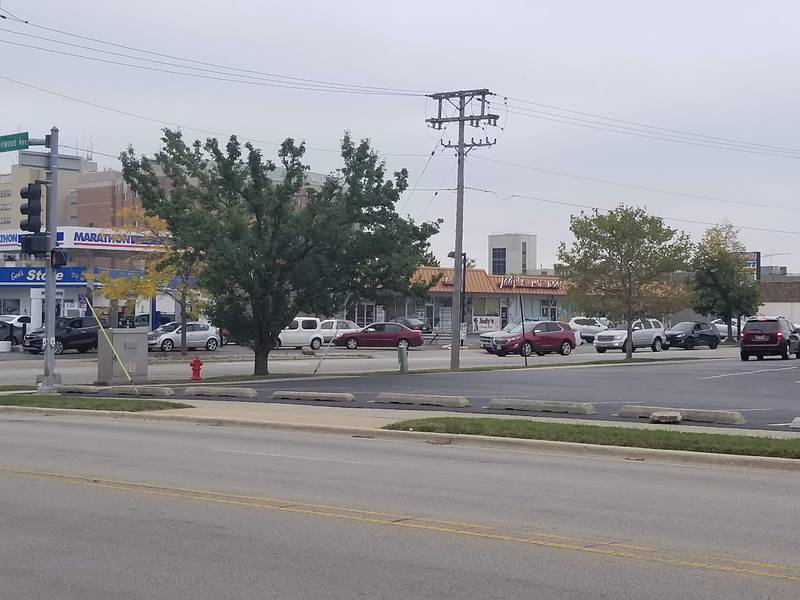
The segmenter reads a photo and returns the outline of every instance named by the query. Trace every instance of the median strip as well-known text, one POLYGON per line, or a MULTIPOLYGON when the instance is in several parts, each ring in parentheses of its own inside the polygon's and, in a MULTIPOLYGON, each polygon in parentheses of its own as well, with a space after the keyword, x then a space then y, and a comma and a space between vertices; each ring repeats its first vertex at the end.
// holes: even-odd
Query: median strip
POLYGON ((272 399, 287 400, 307 400, 337 402, 352 402, 354 399, 354 395, 350 393, 336 392, 300 391, 273 391, 272 399))
POLYGON ((450 396, 426 394, 412 394, 400 393, 384 392, 379 394, 374 401, 376 403, 387 403, 436 406, 458 408, 469 407, 470 404, 466 397, 460 396, 450 396))
POLYGON ((220 387, 198 386, 184 388, 184 395, 191 396, 223 397, 242 398, 253 398, 257 396, 257 392, 254 388, 231 387, 220 387))
POLYGON ((741 412, 724 410, 710 410, 667 407, 637 406, 639 405, 624 405, 619 414, 624 417, 628 417, 648 419, 655 413, 660 412, 678 412, 683 421, 687 421, 711 423, 734 425, 746 424, 746 421, 741 412))
POLYGON ((641 448, 780 458, 800 459, 800 437, 792 439, 708 433, 692 433, 653 428, 639 429, 578 424, 552 423, 518 419, 455 417, 438 417, 397 422, 384 428, 389 430, 513 438, 594 445, 641 448))
POLYGON ((493 398, 485 407, 489 409, 504 410, 514 410, 538 412, 548 412, 570 414, 595 415, 597 412, 595 408, 591 403, 586 403, 555 401, 549 401, 525 399, 493 398))

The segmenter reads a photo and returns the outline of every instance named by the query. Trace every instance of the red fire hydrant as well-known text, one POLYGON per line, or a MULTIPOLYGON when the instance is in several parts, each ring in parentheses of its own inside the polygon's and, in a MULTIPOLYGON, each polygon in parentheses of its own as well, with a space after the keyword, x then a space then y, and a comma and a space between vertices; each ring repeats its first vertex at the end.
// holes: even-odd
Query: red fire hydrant
POLYGON ((192 370, 191 380, 196 381, 201 380, 201 368, 203 364, 199 357, 195 357, 189 364, 192 370))

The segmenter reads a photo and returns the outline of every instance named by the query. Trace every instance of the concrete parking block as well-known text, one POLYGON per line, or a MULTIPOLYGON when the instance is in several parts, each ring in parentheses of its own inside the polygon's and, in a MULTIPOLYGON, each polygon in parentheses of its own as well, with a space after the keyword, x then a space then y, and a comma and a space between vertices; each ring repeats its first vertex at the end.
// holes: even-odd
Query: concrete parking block
POLYGON ((651 414, 649 418, 649 423, 660 424, 680 424, 682 420, 682 414, 678 411, 658 411, 651 414))
POLYGON ((286 400, 311 400, 320 401, 343 402, 350 402, 354 400, 354 395, 350 393, 336 392, 302 391, 274 391, 272 397, 273 399, 286 400))
POLYGON ((230 387, 219 387, 195 386, 185 388, 184 394, 190 396, 228 397, 237 398, 253 398, 257 396, 257 391, 252 388, 230 387))
POLYGON ((451 396, 424 394, 410 394, 400 393, 384 392, 379 394, 374 401, 377 403, 390 403, 420 405, 427 405, 462 408, 471 406, 466 397, 462 396, 451 396))
POLYGON ((161 397, 168 397, 174 395, 174 389, 167 387, 143 386, 134 386, 122 386, 110 388, 106 388, 105 391, 125 396, 138 396, 161 397))
POLYGON ((595 407, 590 403, 586 403, 555 401, 549 401, 526 399, 494 398, 487 404, 486 408, 501 410, 516 410, 540 412, 549 412, 558 413, 592 415, 597 414, 595 407))
POLYGON ((800 429, 800 417, 795 417, 792 422, 789 428, 800 429))
POLYGON ((642 418, 649 419, 653 413, 660 412, 679 412, 683 421, 689 421, 715 423, 733 425, 745 424, 746 421, 742 413, 736 411, 716 410, 709 410, 669 407, 638 406, 634 405, 624 405, 619 414, 624 417, 642 418))
POLYGON ((96 394, 102 391, 106 391, 108 388, 98 386, 84 385, 57 385, 55 390, 59 393, 64 394, 96 394))

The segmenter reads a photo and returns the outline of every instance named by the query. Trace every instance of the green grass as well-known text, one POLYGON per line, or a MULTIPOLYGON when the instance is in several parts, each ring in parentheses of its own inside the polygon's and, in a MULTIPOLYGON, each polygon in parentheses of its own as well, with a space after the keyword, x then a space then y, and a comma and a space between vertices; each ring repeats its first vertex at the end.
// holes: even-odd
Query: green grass
POLYGON ((157 400, 135 399, 100 398, 73 396, 45 395, 27 394, 23 395, 12 395, 0 396, 0 406, 17 406, 51 408, 100 410, 115 411, 126 411, 133 412, 185 408, 191 408, 191 406, 182 403, 157 400))
POLYGON ((691 433, 654 429, 641 429, 574 424, 550 423, 516 419, 442 417, 404 421, 388 425, 386 429, 396 430, 491 436, 645 448, 800 459, 800 438, 788 439, 704 433, 691 433))
POLYGON ((32 385, 10 384, 0 385, 0 392, 13 391, 26 391, 30 390, 31 391, 36 389, 36 387, 32 385))

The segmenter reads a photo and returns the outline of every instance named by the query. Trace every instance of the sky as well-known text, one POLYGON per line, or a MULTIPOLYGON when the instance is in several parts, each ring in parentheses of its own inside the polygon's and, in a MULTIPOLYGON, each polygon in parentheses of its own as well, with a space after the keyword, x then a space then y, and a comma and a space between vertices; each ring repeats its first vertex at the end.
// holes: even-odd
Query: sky
MULTIPOLYGON (((311 170, 327 174, 341 165, 336 149, 346 129, 356 138, 368 138, 385 157, 390 172, 406 166, 411 186, 397 207, 418 220, 445 220, 431 246, 444 265, 454 245, 456 158, 438 142, 457 139, 453 125, 443 134, 425 126, 436 105, 424 93, 480 88, 492 91, 492 107, 501 117, 496 128, 467 129, 467 136, 497 138, 493 148, 476 148, 467 156, 465 178, 468 189, 465 195, 464 249, 485 268, 489 233, 524 232, 538 235, 538 265, 552 266, 561 242, 570 240, 569 218, 584 206, 611 208, 620 203, 640 205, 698 240, 709 224, 725 219, 740 227, 740 238, 749 249, 763 252, 763 264, 788 265, 790 272, 800 272, 799 127, 800 4, 788 1, 684 1, 657 4, 637 1, 497 2, 449 1, 361 2, 310 0, 301 2, 150 0, 128 3, 91 0, 0 0, 0 8, 34 25, 0 19, 0 75, 84 101, 148 117, 150 121, 107 110, 0 79, 0 134, 23 130, 39 138, 54 124, 60 128, 62 144, 93 149, 101 167, 119 167, 114 157, 131 143, 138 152, 151 154, 159 148, 160 130, 167 122, 257 140, 267 157, 275 157, 278 142, 288 137, 306 141, 311 170), (30 37, 34 35, 153 60, 178 61, 68 36, 44 27, 192 60, 290 77, 354 85, 419 91, 409 95, 357 94, 275 87, 263 75, 232 82, 134 68, 46 52, 19 44, 227 79, 235 77, 131 59, 30 37)), ((6 172, 17 154, 0 154, 0 172, 6 172)), ((183 62, 184 66, 220 71, 217 67, 183 62)), ((205 138, 208 134, 183 128, 187 136, 205 138)))

